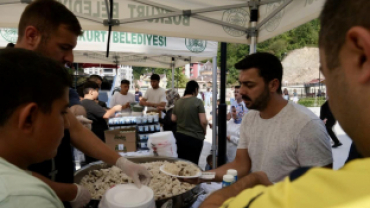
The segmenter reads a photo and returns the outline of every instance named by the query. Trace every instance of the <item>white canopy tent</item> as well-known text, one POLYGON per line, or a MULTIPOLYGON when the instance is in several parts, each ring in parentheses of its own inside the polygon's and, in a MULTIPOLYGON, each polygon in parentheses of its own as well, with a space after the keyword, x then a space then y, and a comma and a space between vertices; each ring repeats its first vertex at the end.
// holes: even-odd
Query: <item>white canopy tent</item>
MULTIPOLYGON (((58 0, 71 10, 79 19, 84 30, 104 30, 164 35, 175 37, 182 37, 223 42, 250 44, 250 53, 254 53, 256 49, 256 43, 264 41, 318 17, 325 0, 58 0)), ((24 9, 25 5, 20 3, 28 3, 32 0, 0 0, 0 27, 15 28, 18 24, 20 15, 24 9)), ((213 152, 216 153, 216 131, 213 131, 213 152)), ((214 113, 216 109, 216 99, 214 99, 213 109, 214 113)), ((217 97, 217 91, 213 90, 213 96, 217 97)), ((214 82, 213 89, 218 89, 215 81, 214 82)), ((217 75, 216 64, 213 73, 217 75)), ((221 68, 224 72, 226 63, 221 68)), ((212 122, 216 124, 215 115, 212 122)), ((224 136, 223 129, 220 136, 224 136)))
MULTIPOLYGON (((247 36, 258 36, 257 41, 260 42, 289 30, 317 17, 325 0, 114 0, 113 13, 112 19, 108 19, 109 0, 57 0, 73 11, 80 21, 84 30, 107 30, 110 24, 113 31, 131 32, 140 33, 162 35, 174 37, 183 37, 223 42, 244 43, 249 43, 247 36), (256 23, 250 22, 251 14, 255 13, 259 17, 256 23)), ((7 28, 14 28, 18 26, 19 18, 27 3, 33 0, 0 0, 0 27, 7 28)))
MULTIPOLYGON (((112 32, 112 37, 110 41, 110 56, 106 58, 107 31, 84 31, 83 36, 79 37, 76 48, 74 50, 74 62, 79 63, 119 64, 135 66, 162 68, 176 68, 192 62, 197 62, 217 56, 218 43, 213 41, 198 40, 194 39, 177 38, 162 36, 123 32, 112 32)), ((10 42, 16 42, 18 36, 17 29, 4 28, 0 30, 0 47, 4 47, 10 42)))

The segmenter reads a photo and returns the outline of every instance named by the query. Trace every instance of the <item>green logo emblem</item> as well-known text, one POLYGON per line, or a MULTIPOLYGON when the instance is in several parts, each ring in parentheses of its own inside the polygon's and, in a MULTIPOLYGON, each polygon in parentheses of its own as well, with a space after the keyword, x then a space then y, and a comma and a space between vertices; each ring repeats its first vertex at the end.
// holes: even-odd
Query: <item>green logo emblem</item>
POLYGON ((205 40, 194 39, 190 39, 186 38, 185 40, 185 44, 188 50, 189 50, 194 53, 200 53, 204 51, 207 45, 207 41, 205 40))
POLYGON ((16 43, 18 38, 18 31, 17 29, 5 28, 4 29, 0 29, 0 33, 3 38, 7 41, 12 43, 16 43))
MULTIPOLYGON (((227 10, 223 13, 222 20, 223 21, 232 24, 240 26, 244 26, 245 27, 247 23, 248 25, 249 19, 250 19, 249 14, 246 10, 242 9, 229 9, 231 10, 227 10)), ((228 34, 235 37, 239 37, 242 36, 246 34, 245 31, 236 30, 232 28, 225 26, 223 26, 224 31, 228 34)))

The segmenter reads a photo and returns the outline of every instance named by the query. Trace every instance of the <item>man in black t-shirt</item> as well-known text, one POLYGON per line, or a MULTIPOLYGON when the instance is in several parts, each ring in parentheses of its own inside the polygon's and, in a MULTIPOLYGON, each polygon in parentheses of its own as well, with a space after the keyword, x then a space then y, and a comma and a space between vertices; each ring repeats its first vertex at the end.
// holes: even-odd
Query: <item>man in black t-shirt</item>
MULTIPOLYGON (((114 107, 108 110, 105 109, 99 105, 95 102, 99 94, 99 86, 94 82, 90 81, 85 83, 83 87, 84 99, 81 101, 82 105, 86 110, 87 114, 87 118, 93 121, 92 126, 92 130, 96 136, 100 138, 104 143, 105 141, 104 131, 108 130, 108 127, 106 119, 108 119, 114 115, 116 111, 121 111, 122 107, 121 105, 114 106, 114 107)), ((86 163, 90 163, 96 161, 98 161, 94 158, 90 157, 86 155, 86 163)))
MULTIPOLYGON (((98 86, 100 90, 103 82, 103 78, 101 76, 97 75, 91 75, 88 80, 89 81, 95 82, 98 86)), ((100 101, 97 97, 94 101, 100 106, 106 109, 108 109, 106 102, 100 101)))

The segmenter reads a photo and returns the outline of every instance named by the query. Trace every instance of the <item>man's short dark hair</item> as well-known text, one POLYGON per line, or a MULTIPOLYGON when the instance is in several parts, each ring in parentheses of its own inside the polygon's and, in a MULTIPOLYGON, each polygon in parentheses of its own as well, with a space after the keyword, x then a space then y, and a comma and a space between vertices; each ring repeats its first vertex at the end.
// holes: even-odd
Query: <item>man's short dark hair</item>
POLYGON ((121 86, 123 84, 127 84, 129 86, 130 85, 130 81, 129 81, 125 79, 121 81, 121 86))
POLYGON ((12 115, 17 108, 22 105, 33 102, 37 104, 43 113, 50 113, 53 102, 58 99, 61 98, 71 84, 71 78, 67 70, 58 63, 50 59, 28 50, 8 48, 0 50, 0 75, 4 78, 0 83, 2 102, 0 102, 0 126, 3 126, 12 115))
POLYGON ((91 75, 88 80, 90 81, 94 81, 94 82, 98 80, 102 81, 103 83, 103 78, 101 76, 97 75, 91 75))
POLYGON ((89 94, 90 89, 91 90, 95 90, 99 89, 99 87, 97 83, 93 81, 90 81, 86 82, 83 86, 83 91, 84 95, 89 94))
POLYGON ((81 96, 83 98, 84 97, 83 86, 82 84, 80 87, 79 85, 76 89, 77 92, 80 98, 81 96))
POLYGON ((329 69, 336 68, 339 64, 339 52, 345 41, 346 34, 352 27, 357 26, 365 27, 368 31, 370 28, 369 12, 370 10, 370 1, 366 0, 327 0, 323 9, 320 17, 321 23, 321 29, 320 33, 319 44, 325 51, 327 65, 329 69))
POLYGON ((78 36, 82 35, 82 29, 80 24, 78 20, 75 15, 62 4, 54 0, 36 0, 29 4, 25 9, 21 16, 18 28, 18 40, 23 39, 25 28, 32 25, 37 28, 44 37, 48 38, 53 32, 57 31, 60 25, 66 25, 68 30, 72 32, 78 36))
POLYGON ((160 81, 160 76, 157 74, 152 74, 150 78, 150 80, 160 81))
POLYGON ((237 89, 240 89, 240 85, 236 86, 233 88, 237 89))
POLYGON ((283 69, 282 65, 280 61, 275 55, 268 53, 254 53, 256 54, 249 55, 239 62, 235 64, 235 68, 239 70, 248 70, 252 68, 257 68, 259 72, 259 74, 264 80, 266 84, 275 79, 278 79, 279 83, 279 87, 277 91, 279 93, 281 93, 281 84, 283 73, 283 69))
POLYGON ((13 43, 8 43, 6 47, 7 48, 14 48, 15 46, 15 44, 13 43))

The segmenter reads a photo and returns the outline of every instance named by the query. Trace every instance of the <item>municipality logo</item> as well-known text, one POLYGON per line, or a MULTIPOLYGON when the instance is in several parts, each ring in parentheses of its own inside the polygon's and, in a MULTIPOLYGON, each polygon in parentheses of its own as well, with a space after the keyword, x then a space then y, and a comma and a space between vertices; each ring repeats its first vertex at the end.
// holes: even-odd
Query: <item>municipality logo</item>
MULTIPOLYGON (((245 27, 247 23, 248 25, 249 19, 250 19, 249 14, 246 10, 242 9, 229 9, 231 10, 227 10, 223 13, 222 20, 223 21, 232 24, 240 26, 244 26, 245 27)), ((238 30, 225 26, 223 26, 224 31, 228 34, 235 37, 239 37, 244 35, 246 34, 245 31, 242 31, 238 30)))
POLYGON ((207 45, 207 41, 205 40, 194 39, 190 39, 186 38, 185 40, 185 44, 188 49, 189 50, 194 53, 200 53, 204 51, 207 45))
POLYGON ((18 30, 16 29, 7 28, 3 29, 0 29, 0 33, 3 38, 7 41, 11 43, 16 43, 18 38, 18 30))
MULTIPOLYGON (((284 15, 285 9, 283 9, 268 21, 265 25, 266 29, 268 32, 272 32, 277 29, 278 25, 279 26, 282 19, 284 15)), ((281 0, 276 2, 268 4, 267 3, 266 10, 266 14, 269 14, 276 10, 277 8, 285 2, 285 0, 281 0)))

